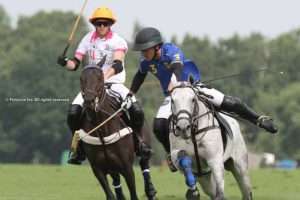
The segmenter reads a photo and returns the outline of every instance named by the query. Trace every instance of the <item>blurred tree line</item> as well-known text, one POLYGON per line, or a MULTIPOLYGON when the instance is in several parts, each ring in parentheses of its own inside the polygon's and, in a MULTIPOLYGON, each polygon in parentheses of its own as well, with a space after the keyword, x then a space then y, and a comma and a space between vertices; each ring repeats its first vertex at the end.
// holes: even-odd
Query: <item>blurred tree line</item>
MULTIPOLYGON (((0 78, 1 82, 0 97, 0 162, 37 163, 56 163, 60 161, 62 152, 69 148, 71 136, 66 124, 66 116, 68 105, 79 91, 79 80, 80 70, 71 73, 56 64, 57 56, 61 54, 66 44, 68 35, 76 17, 75 13, 54 11, 49 13, 41 12, 29 17, 19 17, 16 27, 12 27, 10 19, 4 9, 0 6, 0 78)), ((211 85, 229 95, 238 96, 259 112, 273 116, 280 129, 280 133, 276 135, 271 135, 248 123, 243 121, 241 123, 248 146, 253 151, 266 151, 275 153, 281 157, 300 159, 300 135, 298 131, 300 127, 300 73, 299 69, 300 61, 300 29, 280 35, 273 39, 269 39, 258 33, 253 33, 245 37, 234 35, 229 38, 212 41, 208 37, 203 38, 187 34, 180 43, 174 35, 172 41, 183 49, 187 58, 194 60, 197 64, 202 74, 203 81, 213 80, 226 75, 240 73, 239 76, 210 82, 211 85), (268 70, 260 72, 254 72, 264 67, 268 70)), ((158 83, 152 75, 148 75, 146 81, 137 95, 144 107, 149 128, 152 129, 152 119, 163 99, 158 83)), ((126 60, 127 80, 128 87, 138 66, 139 54, 129 50, 126 60)), ((88 30, 88 24, 82 21, 76 34, 75 41, 69 51, 70 58, 80 39, 88 30)), ((153 144, 155 151, 153 160, 157 163, 165 156, 160 144, 159 144, 153 136, 153 144)), ((134 33, 142 27, 137 23, 134 28, 134 33)))

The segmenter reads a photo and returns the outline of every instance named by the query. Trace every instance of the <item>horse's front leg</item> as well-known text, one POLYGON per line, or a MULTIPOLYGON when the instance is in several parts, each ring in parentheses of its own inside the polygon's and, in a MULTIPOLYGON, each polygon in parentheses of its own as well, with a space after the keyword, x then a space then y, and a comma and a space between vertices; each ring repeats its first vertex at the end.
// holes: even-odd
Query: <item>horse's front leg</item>
POLYGON ((224 194, 224 169, 222 158, 220 159, 222 160, 216 159, 217 160, 212 160, 208 161, 208 165, 210 166, 212 173, 212 181, 215 181, 215 188, 214 195, 213 199, 216 200, 223 200, 225 199, 224 194), (222 162, 220 162, 221 160, 222 162))
MULTIPOLYGON (((157 192, 153 184, 151 179, 150 168, 150 161, 152 154, 150 133, 149 128, 148 128, 146 123, 145 122, 140 133, 143 137, 139 139, 144 142, 138 142, 140 146, 138 147, 139 149, 139 153, 137 153, 137 156, 139 156, 139 164, 142 172, 144 183, 144 189, 148 200, 154 200, 157 192)), ((138 139, 138 138, 137 133, 136 135, 136 139, 138 139)))
POLYGON ((116 194, 117 200, 124 200, 126 199, 123 193, 122 186, 121 188, 121 183, 120 174, 118 173, 113 173, 115 174, 111 174, 111 176, 113 180, 113 186, 116 194))
POLYGON ((186 184, 188 188, 188 189, 185 196, 187 200, 199 200, 200 198, 200 194, 197 188, 196 183, 197 183, 195 175, 193 174, 192 167, 192 160, 190 156, 189 157, 185 150, 181 150, 177 151, 173 151, 172 154, 173 156, 177 157, 175 162, 177 163, 175 164, 184 175, 186 184))
POLYGON ((106 199, 109 200, 114 200, 116 199, 114 195, 109 186, 109 185, 106 175, 98 168, 97 167, 97 166, 91 163, 91 167, 93 171, 94 174, 100 183, 106 195, 106 199))
POLYGON ((135 175, 133 170, 132 163, 124 163, 124 170, 121 172, 127 184, 129 191, 130 195, 130 199, 133 200, 138 200, 136 189, 135 179, 135 175))
POLYGON ((141 155, 140 161, 139 162, 141 170, 143 175, 144 183, 144 187, 146 195, 148 199, 149 200, 154 200, 157 192, 153 184, 151 179, 150 168, 149 162, 150 160, 150 156, 145 155, 141 155))
POLYGON ((221 136, 219 137, 215 137, 218 133, 215 134, 213 133, 207 135, 206 141, 203 145, 205 150, 202 154, 211 170, 211 177, 210 190, 212 199, 217 200, 223 200, 225 199, 224 194, 224 172, 223 151, 223 146, 221 136))

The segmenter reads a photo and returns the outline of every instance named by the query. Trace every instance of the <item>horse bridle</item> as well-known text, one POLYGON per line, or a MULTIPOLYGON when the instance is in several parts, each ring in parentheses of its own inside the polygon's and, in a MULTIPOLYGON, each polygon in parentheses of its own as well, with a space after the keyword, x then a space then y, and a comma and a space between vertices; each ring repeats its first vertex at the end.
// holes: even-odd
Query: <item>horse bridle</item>
MULTIPOLYGON (((204 128, 197 130, 198 126, 198 121, 199 119, 208 115, 211 113, 213 114, 215 111, 214 107, 198 93, 200 92, 192 86, 182 84, 173 88, 172 91, 177 88, 179 88, 188 87, 192 89, 195 94, 196 98, 204 103, 208 107, 210 107, 207 112, 200 114, 202 115, 197 115, 199 108, 197 101, 194 101, 194 109, 192 114, 188 111, 184 109, 180 110, 179 111, 175 116, 174 113, 171 118, 172 122, 172 124, 173 134, 177 137, 180 135, 176 133, 176 124, 181 120, 187 120, 191 126, 191 130, 192 134, 196 135, 203 132, 219 127, 214 124, 214 121, 212 126, 208 126, 204 128), (183 114, 187 115, 187 117, 181 117, 179 116, 183 114)), ((173 114, 173 108, 172 109, 173 101, 171 98, 171 109, 173 114)))
MULTIPOLYGON (((94 100, 95 105, 94 110, 96 113, 102 109, 99 109, 100 107, 103 103, 106 97, 106 90, 104 85, 102 88, 101 86, 101 91, 99 93, 89 89, 84 89, 86 90, 81 92, 81 93, 84 99, 84 97, 85 93, 89 93, 97 97, 94 100), (99 94, 102 94, 100 97, 99 94)), ((93 67, 93 69, 102 70, 100 67, 92 65, 90 65, 86 66, 83 70, 84 71, 88 69, 92 69, 93 67)))
MULTIPOLYGON (((194 124, 194 120, 193 117, 195 113, 196 113, 198 108, 197 105, 196 100, 194 103, 194 109, 193 113, 191 113, 187 110, 185 109, 179 110, 179 112, 175 114, 177 115, 173 114, 172 114, 171 118, 172 124, 173 134, 177 137, 180 135, 176 133, 176 124, 181 120, 187 120, 192 127, 189 128, 193 128, 194 124), (179 116, 184 114, 185 115, 187 115, 187 118, 186 116, 182 117, 179 116)), ((182 84, 177 86, 176 86, 170 91, 172 92, 176 89, 178 88, 189 87, 192 89, 193 89, 192 87, 182 84)), ((171 96, 171 109, 172 113, 174 113, 173 110, 173 100, 171 96)))
MULTIPOLYGON (((193 114, 192 114, 188 111, 184 109, 180 110, 176 115, 173 114, 171 120, 172 120, 172 124, 173 134, 177 137, 180 135, 175 132, 177 132, 176 129, 176 124, 181 120, 187 120, 191 126, 190 128, 194 129, 195 123, 194 124, 193 114), (179 116, 184 114, 188 116, 187 117, 185 116, 179 116)), ((196 108, 197 104, 195 104, 194 108, 194 112, 192 113, 195 113, 196 108)), ((171 105, 171 110, 173 110, 172 106, 172 102, 171 105)), ((171 112, 173 113, 173 111, 171 112)))

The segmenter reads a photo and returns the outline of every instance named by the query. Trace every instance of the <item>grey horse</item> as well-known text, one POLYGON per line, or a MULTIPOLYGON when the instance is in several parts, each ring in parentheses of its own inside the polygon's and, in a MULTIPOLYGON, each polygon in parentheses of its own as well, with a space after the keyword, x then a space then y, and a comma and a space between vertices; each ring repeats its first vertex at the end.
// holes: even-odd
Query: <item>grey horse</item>
POLYGON ((200 199, 200 195, 196 187, 197 180, 202 187, 203 191, 213 200, 221 200, 225 199, 224 190, 224 169, 231 171, 240 188, 243 200, 252 200, 252 193, 250 179, 248 173, 248 158, 246 145, 242 136, 239 124, 234 118, 221 114, 223 118, 227 121, 232 131, 231 135, 227 134, 222 136, 220 125, 210 108, 210 104, 206 101, 208 97, 203 98, 198 92, 197 88, 189 84, 184 84, 173 89, 171 95, 171 102, 173 120, 171 122, 171 131, 169 136, 171 148, 171 158, 174 165, 178 170, 185 174, 186 182, 190 189, 187 192, 186 199, 200 199), (191 158, 190 167, 192 173, 189 173, 189 162, 180 162, 185 160, 181 158, 191 158), (195 182, 192 176, 195 175, 195 182), (195 188, 192 191, 191 187, 195 188))

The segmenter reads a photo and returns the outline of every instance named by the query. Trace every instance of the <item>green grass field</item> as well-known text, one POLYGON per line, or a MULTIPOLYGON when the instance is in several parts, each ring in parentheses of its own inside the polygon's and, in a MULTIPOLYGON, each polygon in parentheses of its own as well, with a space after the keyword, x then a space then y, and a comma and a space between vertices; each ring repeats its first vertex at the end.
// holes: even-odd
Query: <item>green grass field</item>
MULTIPOLYGON (((103 192, 88 166, 73 167, 71 166, 51 166, 29 165, 0 165, 0 200, 91 200, 100 200, 105 199, 103 192)), ((267 169, 269 170, 260 170, 250 171, 253 188, 254 200, 300 200, 300 170, 288 171, 267 169)), ((153 181, 158 191, 158 199, 163 200, 183 200, 186 189, 182 175, 178 173, 170 173, 166 167, 157 167, 152 169, 153 181)), ((227 172, 225 183, 226 181, 225 191, 227 199, 232 200, 241 199, 238 188, 231 175, 227 172)), ((137 189, 140 199, 146 199, 143 190, 143 184, 141 174, 138 168, 136 168, 137 189)), ((201 193, 204 200, 209 199, 202 193, 201 193)))

